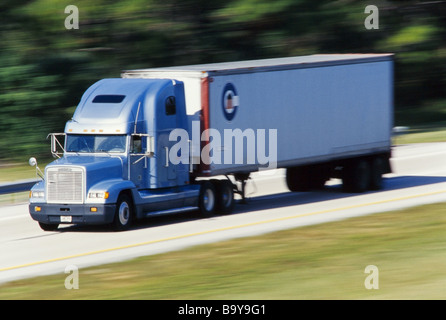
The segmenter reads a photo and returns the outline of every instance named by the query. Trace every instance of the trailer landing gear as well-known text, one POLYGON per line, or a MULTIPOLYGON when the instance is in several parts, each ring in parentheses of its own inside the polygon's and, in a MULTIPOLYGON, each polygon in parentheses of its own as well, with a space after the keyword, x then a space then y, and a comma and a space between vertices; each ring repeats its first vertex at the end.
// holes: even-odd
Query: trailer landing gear
POLYGON ((241 196, 242 198, 241 203, 243 204, 247 204, 246 195, 246 183, 249 178, 250 174, 251 173, 236 173, 238 174, 234 174, 234 178, 235 178, 237 182, 240 182, 240 188, 237 187, 235 192, 241 196))

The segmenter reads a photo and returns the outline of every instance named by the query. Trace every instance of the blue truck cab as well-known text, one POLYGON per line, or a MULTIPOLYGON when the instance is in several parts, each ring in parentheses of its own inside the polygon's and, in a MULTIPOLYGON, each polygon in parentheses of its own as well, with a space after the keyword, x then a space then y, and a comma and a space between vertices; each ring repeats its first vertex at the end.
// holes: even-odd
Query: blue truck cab
MULTIPOLYGON (((84 94, 71 120, 67 122, 63 134, 52 134, 52 152, 58 159, 46 166, 44 173, 43 180, 34 185, 30 193, 29 210, 32 218, 37 221, 43 230, 56 230, 60 224, 111 224, 118 230, 128 229, 133 219, 143 218, 148 215, 199 209, 206 213, 213 212, 216 203, 215 188, 209 184, 197 183, 192 174, 193 168, 187 160, 174 165, 168 159, 170 150, 174 142, 168 138, 171 131, 180 128, 189 131, 185 110, 184 85, 181 81, 154 79, 117 79, 102 79, 90 87, 84 94), (63 146, 59 137, 64 135, 63 154, 57 153, 57 145, 63 146)), ((227 190, 233 202, 232 186, 227 190)))

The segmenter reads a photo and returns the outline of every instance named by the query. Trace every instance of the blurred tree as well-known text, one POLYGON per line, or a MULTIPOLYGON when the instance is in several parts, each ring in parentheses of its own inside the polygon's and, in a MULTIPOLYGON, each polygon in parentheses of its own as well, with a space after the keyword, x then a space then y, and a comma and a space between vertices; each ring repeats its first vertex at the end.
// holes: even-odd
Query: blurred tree
POLYGON ((275 0, 119 0, 111 2, 104 0, 79 0, 74 3, 69 0, 17 0, 0 3, 0 41, 0 131, 2 135, 0 142, 0 160, 25 159, 31 155, 49 154, 46 136, 49 132, 61 131, 86 88, 97 80, 106 77, 119 77, 120 72, 125 69, 276 57, 321 53, 374 52, 396 52, 395 78, 396 82, 395 99, 398 112, 397 121, 408 121, 408 111, 425 110, 427 105, 432 105, 427 121, 446 119, 444 89, 446 82, 446 1, 405 1, 375 0, 374 4, 379 8, 379 30, 367 30, 364 26, 366 1, 344 0, 275 0), (79 8, 79 30, 65 30, 65 7, 74 4, 79 8))

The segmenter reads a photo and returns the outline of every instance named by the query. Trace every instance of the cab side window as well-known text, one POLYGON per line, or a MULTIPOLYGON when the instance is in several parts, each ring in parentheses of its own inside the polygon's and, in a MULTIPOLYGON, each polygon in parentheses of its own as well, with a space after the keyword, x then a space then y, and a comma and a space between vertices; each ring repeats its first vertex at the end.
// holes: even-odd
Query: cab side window
POLYGON ((142 140, 140 136, 134 136, 132 137, 131 152, 134 153, 141 153, 142 151, 142 140))
POLYGON ((174 96, 170 96, 166 99, 165 104, 165 109, 166 115, 175 115, 176 113, 176 105, 175 98, 174 96))

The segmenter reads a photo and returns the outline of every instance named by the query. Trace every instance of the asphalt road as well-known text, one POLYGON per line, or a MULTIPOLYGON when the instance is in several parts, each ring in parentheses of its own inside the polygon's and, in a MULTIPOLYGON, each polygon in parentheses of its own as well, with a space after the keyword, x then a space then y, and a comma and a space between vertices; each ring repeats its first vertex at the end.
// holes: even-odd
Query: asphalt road
POLYGON ((249 204, 237 204, 234 214, 203 219, 196 213, 191 213, 149 218, 137 223, 132 230, 125 232, 113 232, 104 227, 88 227, 66 226, 55 232, 45 232, 29 217, 27 204, 0 207, 0 283, 40 275, 61 273, 61 286, 66 276, 65 267, 74 265, 80 269, 89 266, 124 260, 143 255, 149 255, 232 238, 251 236, 278 230, 320 223, 429 203, 438 202, 446 202, 446 143, 434 143, 402 146, 394 147, 392 163, 394 173, 385 176, 384 191, 359 194, 342 193, 338 180, 331 180, 323 191, 303 193, 290 193, 285 186, 283 170, 276 170, 268 174, 255 174, 248 184, 249 204))

